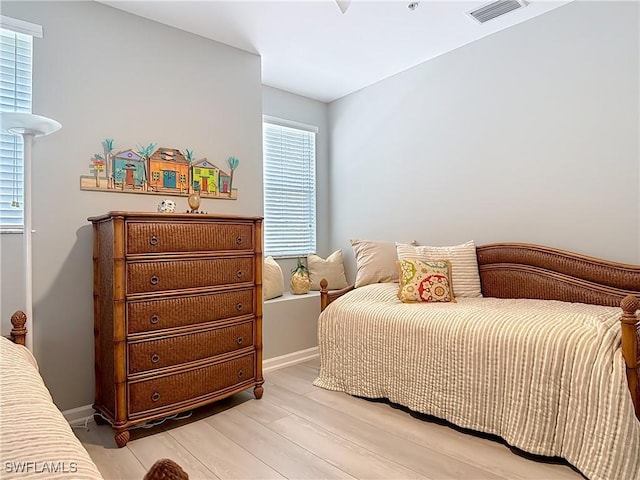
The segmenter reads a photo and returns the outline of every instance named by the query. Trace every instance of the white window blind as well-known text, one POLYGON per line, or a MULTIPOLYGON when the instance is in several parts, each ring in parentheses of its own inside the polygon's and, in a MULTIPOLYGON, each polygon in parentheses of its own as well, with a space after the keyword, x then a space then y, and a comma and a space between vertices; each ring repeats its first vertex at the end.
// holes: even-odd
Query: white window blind
MULTIPOLYGON (((0 111, 31 113, 32 89, 32 36, 22 33, 15 32, 7 28, 0 28, 0 111)), ((23 152, 22 137, 0 132, 0 231, 21 231, 23 227, 23 152)), ((6 27, 5 16, 1 24, 6 27)))
POLYGON ((316 183, 315 179, 316 131, 315 127, 293 128, 282 123, 276 125, 273 120, 264 122, 263 136, 264 166, 264 254, 274 256, 303 256, 316 251, 316 183))

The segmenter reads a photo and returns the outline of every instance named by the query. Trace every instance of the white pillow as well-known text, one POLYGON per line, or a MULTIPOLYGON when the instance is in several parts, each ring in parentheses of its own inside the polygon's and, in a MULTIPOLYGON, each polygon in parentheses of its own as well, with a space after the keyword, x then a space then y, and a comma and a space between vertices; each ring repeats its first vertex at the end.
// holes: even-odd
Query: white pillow
POLYGON ((284 289, 284 277, 280 266, 270 255, 264 259, 263 272, 263 299, 268 300, 283 295, 284 289))
POLYGON ((320 290, 320 282, 323 278, 327 280, 329 290, 345 289, 348 285, 345 275, 341 248, 330 255, 326 260, 314 254, 307 255, 307 264, 309 272, 310 284, 310 290, 320 290))
POLYGON ((476 249, 474 241, 470 241, 461 245, 441 247, 427 246, 415 246, 396 243, 398 259, 417 259, 429 261, 444 260, 450 261, 452 269, 452 274, 453 292, 455 297, 482 297, 480 279, 476 253, 476 249))
MULTIPOLYGON (((390 283, 399 281, 398 272, 396 264, 398 260, 396 247, 397 243, 390 241, 366 240, 351 240, 351 244, 353 248, 355 256, 357 269, 355 283, 355 288, 376 283, 390 283)), ((411 243, 416 245, 415 241, 411 243)))

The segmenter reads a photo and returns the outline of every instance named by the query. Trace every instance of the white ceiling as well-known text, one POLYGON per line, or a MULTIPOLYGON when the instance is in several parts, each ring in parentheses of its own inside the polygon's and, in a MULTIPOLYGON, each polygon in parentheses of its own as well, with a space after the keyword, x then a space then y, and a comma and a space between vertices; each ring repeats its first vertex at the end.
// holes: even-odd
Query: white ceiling
POLYGON ((166 1, 105 0, 101 3, 257 54, 262 57, 262 75, 264 84, 326 102, 334 100, 444 53, 568 3, 573 0, 533 0, 526 6, 481 25, 466 14, 488 1, 422 0, 413 12, 407 8, 409 0, 373 1, 353 0, 346 14, 342 14, 334 0, 307 1, 166 1))

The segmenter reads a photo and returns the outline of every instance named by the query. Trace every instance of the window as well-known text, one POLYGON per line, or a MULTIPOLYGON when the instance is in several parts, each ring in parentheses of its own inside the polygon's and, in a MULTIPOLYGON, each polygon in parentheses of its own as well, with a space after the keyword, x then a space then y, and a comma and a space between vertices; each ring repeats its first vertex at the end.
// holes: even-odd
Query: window
POLYGON ((315 142, 318 128, 265 116, 263 133, 264 169, 264 255, 279 256, 292 256, 305 255, 316 252, 316 221, 315 142))
MULTIPOLYGON (((0 20, 0 111, 31 113, 32 89, 32 66, 33 36, 42 37, 42 27, 29 23, 7 17, 1 15, 0 20)), ((0 231, 23 231, 23 150, 22 137, 0 132, 0 231)))

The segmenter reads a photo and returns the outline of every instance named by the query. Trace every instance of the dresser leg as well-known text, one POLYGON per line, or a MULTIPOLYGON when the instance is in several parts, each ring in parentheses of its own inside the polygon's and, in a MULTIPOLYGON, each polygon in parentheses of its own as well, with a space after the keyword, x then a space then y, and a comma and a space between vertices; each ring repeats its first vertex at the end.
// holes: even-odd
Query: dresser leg
POLYGON ((261 399, 263 395, 264 390, 262 386, 260 385, 259 385, 254 388, 254 394, 256 398, 257 399, 261 399))
POLYGON ((116 444, 120 448, 125 447, 128 442, 130 438, 130 432, 127 430, 120 431, 116 430, 115 439, 116 444))

